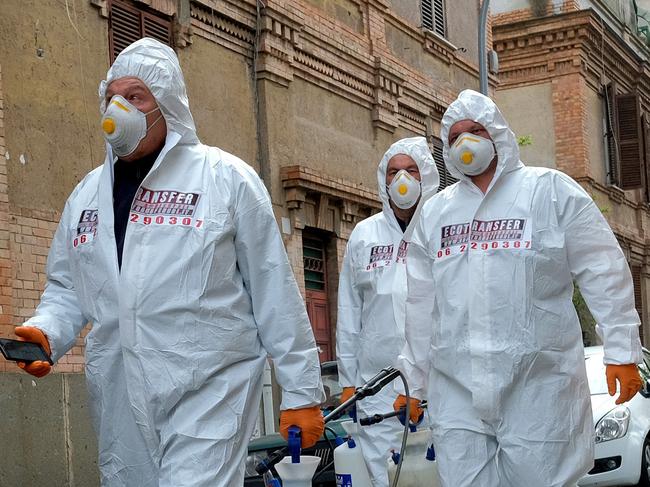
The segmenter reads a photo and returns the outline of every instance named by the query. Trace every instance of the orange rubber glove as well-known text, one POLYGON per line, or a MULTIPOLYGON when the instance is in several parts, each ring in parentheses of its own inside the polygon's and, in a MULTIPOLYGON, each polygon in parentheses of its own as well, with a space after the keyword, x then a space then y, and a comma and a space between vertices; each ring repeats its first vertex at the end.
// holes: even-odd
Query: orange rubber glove
POLYGON ((355 392, 356 388, 354 387, 344 387, 341 394, 340 401, 342 403, 346 402, 349 398, 350 399, 355 392))
POLYGON ((606 376, 609 395, 614 396, 616 392, 616 379, 620 384, 619 395, 615 402, 616 405, 629 401, 642 387, 643 383, 635 364, 628 364, 622 365, 606 364, 606 376))
POLYGON ((302 448, 308 448, 316 444, 324 431, 324 419, 319 406, 313 406, 300 409, 294 409, 281 411, 280 416, 280 434, 286 441, 288 438, 288 428, 293 425, 301 427, 302 448))
MULTIPOLYGON (((410 413, 409 418, 412 423, 418 423, 420 417, 423 413, 423 409, 419 407, 420 400, 412 397, 410 399, 410 413)), ((395 411, 399 411, 401 409, 406 407, 407 401, 406 396, 399 394, 393 405, 395 411)))
MULTIPOLYGON (((40 329, 33 327, 20 326, 15 328, 14 332, 20 341, 33 342, 41 345, 50 356, 51 350, 48 339, 40 329)), ((51 366, 48 362, 42 361, 35 361, 30 363, 21 362, 17 362, 18 367, 24 370, 28 373, 38 378, 41 378, 48 374, 51 370, 51 366)))

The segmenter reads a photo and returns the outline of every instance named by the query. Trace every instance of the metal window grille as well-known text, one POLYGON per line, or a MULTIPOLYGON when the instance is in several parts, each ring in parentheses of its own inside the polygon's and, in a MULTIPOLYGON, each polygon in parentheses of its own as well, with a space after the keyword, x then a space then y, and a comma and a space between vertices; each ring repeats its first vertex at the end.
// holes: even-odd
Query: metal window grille
POLYGON ((303 235, 303 261, 305 281, 305 288, 313 290, 326 290, 325 255, 325 242, 321 239, 303 235))

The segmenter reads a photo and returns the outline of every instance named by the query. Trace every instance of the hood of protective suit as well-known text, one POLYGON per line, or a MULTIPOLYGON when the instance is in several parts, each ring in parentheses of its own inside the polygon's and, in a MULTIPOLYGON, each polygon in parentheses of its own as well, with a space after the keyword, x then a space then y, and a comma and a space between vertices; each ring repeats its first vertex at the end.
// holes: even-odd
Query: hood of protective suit
POLYGON ((469 181, 470 177, 462 173, 449 161, 449 154, 450 146, 448 140, 451 127, 456 123, 463 120, 472 120, 479 123, 485 127, 494 143, 498 159, 494 182, 501 175, 522 166, 519 149, 515 135, 509 127, 504 117, 494 102, 488 97, 473 90, 466 89, 462 91, 454 102, 450 104, 441 121, 441 138, 443 142, 443 155, 446 166, 452 176, 459 180, 469 181))
POLYGON ((130 45, 120 53, 107 73, 106 79, 101 82, 99 87, 100 107, 102 115, 106 107, 105 94, 110 83, 118 79, 126 77, 134 77, 142 80, 152 93, 156 100, 167 124, 168 132, 174 132, 180 135, 179 144, 198 143, 194 121, 190 111, 184 78, 175 52, 168 46, 152 38, 143 38, 130 45))
MULTIPOLYGON (((416 211, 411 221, 411 223, 415 221, 418 214, 424 203, 437 192, 439 185, 439 174, 427 142, 424 137, 418 136, 419 137, 404 138, 392 144, 384 155, 379 164, 377 172, 379 195, 382 202, 383 210, 389 220, 397 222, 392 209, 389 203, 389 197, 386 186, 386 176, 388 163, 392 157, 399 154, 403 154, 412 158, 416 163, 420 172, 421 182, 421 194, 416 211)), ((411 228, 411 224, 408 225, 407 231, 411 228)))

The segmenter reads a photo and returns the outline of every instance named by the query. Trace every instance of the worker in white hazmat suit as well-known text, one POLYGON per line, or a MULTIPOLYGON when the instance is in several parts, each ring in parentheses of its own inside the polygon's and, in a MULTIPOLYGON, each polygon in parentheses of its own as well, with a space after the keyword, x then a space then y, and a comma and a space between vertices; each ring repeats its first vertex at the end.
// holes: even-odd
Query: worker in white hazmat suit
MULTIPOLYGON (((102 486, 175 487, 231 487, 243 484, 243 463, 260 404, 263 364, 270 354, 282 392, 281 421, 284 427, 294 423, 303 429, 303 444, 313 444, 320 437, 324 423, 318 405, 323 399, 317 350, 304 306, 291 271, 266 190, 254 171, 243 161, 219 149, 202 145, 197 137, 178 60, 171 48, 151 39, 141 39, 121 52, 100 86, 102 125, 107 143, 105 164, 88 174, 67 200, 48 258, 46 288, 34 316, 15 332, 24 339, 45 344, 56 362, 74 345, 76 338, 88 320, 93 325, 86 339, 86 374, 92 415, 99 439, 99 466, 102 486)), ((40 377, 49 371, 49 364, 37 362, 21 366, 40 377)))
POLYGON ((443 117, 441 135, 447 169, 460 181, 432 198, 424 207, 410 245, 407 262, 408 291, 405 347, 399 360, 417 399, 428 397, 442 485, 456 487, 562 487, 572 485, 593 466, 594 433, 580 326, 572 301, 575 280, 597 322, 597 330, 604 344, 609 392, 614 396, 618 380, 620 393, 617 404, 629 400, 642 385, 635 364, 642 360, 631 276, 628 265, 614 235, 594 202, 576 182, 557 170, 523 166, 515 137, 493 101, 477 92, 466 90, 451 104, 443 117))
MULTIPOLYGON (((414 137, 400 140, 392 144, 379 163, 377 174, 380 196, 384 210, 357 224, 350 236, 339 281, 338 297, 337 350, 339 381, 343 388, 342 401, 351 397, 356 387, 363 385, 383 368, 394 365, 404 342, 404 311, 406 287, 406 273, 404 262, 407 246, 406 242, 420 208, 438 189, 439 175, 425 137, 414 137)), ((361 428, 358 438, 374 487, 388 487, 387 459, 391 448, 399 449, 403 427, 395 417, 371 426, 361 428)), ((390 412, 396 395, 391 387, 386 387, 377 394, 357 402, 357 414, 366 416, 390 412)))

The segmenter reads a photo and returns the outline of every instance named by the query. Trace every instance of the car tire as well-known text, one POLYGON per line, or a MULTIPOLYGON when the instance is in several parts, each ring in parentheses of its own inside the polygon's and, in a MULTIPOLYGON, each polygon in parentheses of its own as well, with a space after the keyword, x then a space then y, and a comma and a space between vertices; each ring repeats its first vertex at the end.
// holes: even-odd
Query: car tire
POLYGON ((640 479, 637 487, 650 487, 650 436, 645 439, 643 446, 642 453, 642 461, 640 479))

